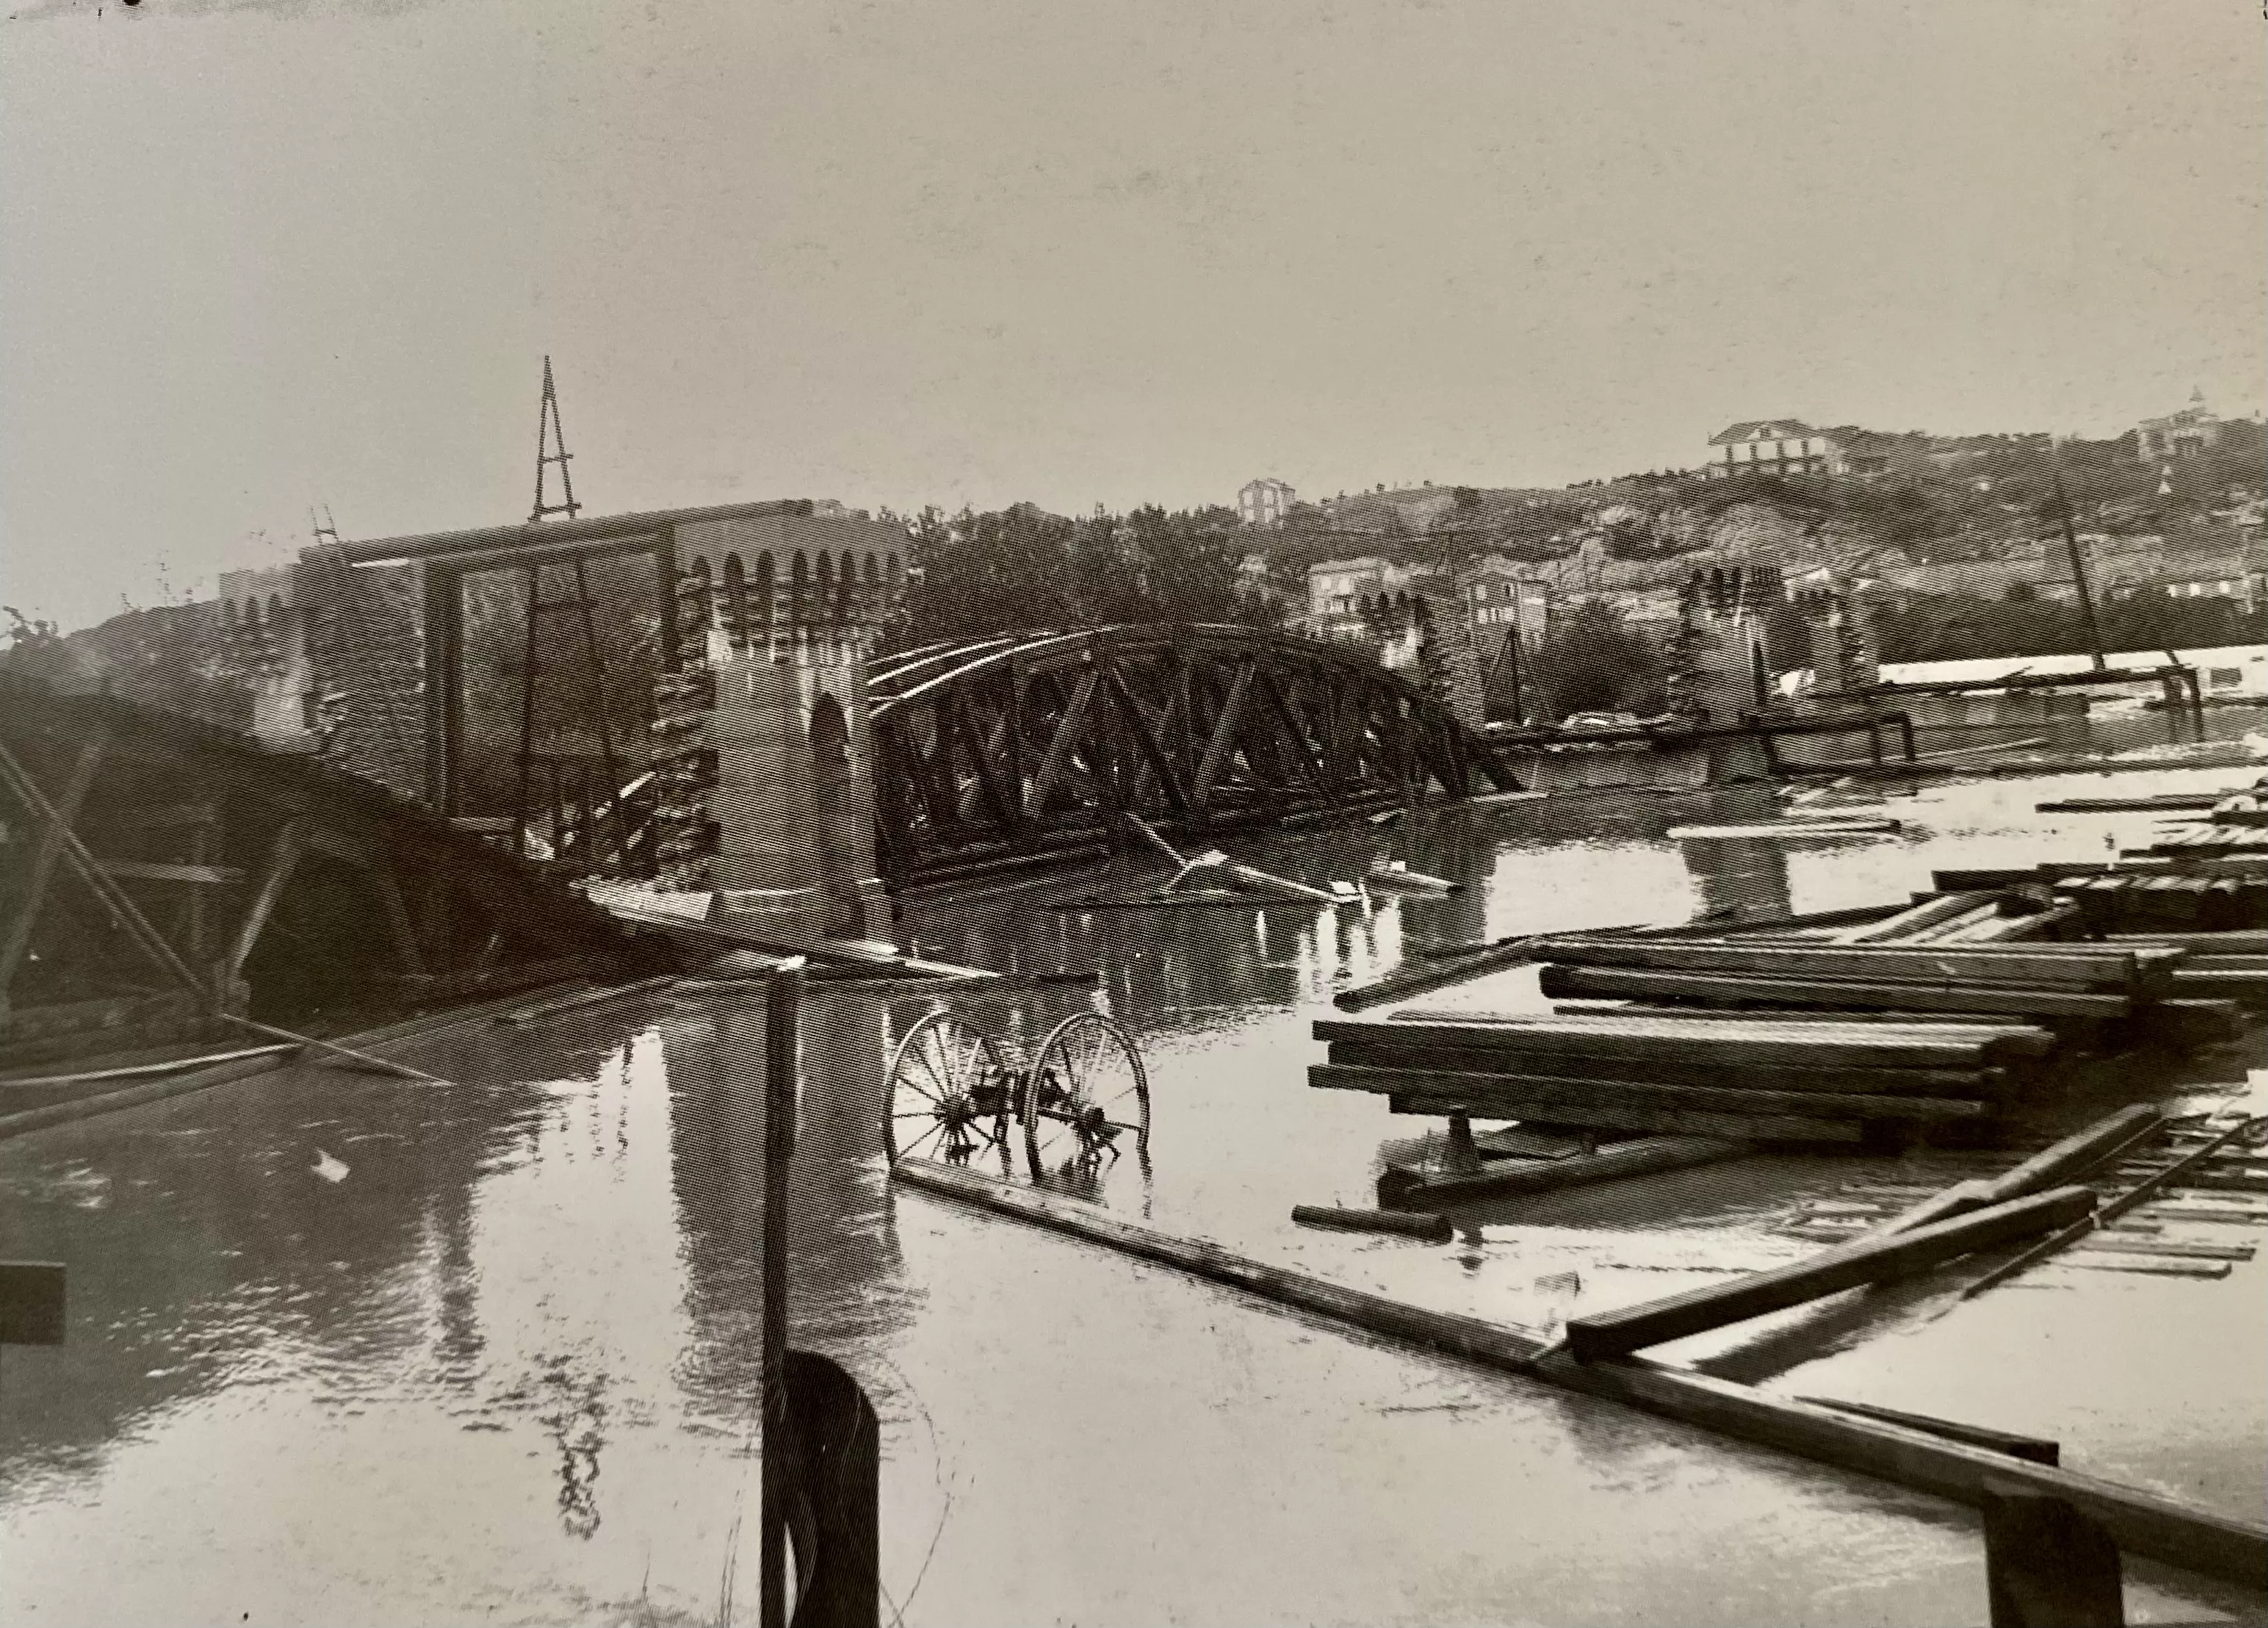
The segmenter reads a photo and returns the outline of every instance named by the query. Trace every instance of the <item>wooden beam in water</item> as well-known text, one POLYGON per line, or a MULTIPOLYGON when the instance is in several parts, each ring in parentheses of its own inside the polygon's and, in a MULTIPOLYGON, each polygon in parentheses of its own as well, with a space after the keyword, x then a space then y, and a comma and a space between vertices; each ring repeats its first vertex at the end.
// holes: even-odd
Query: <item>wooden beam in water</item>
POLYGON ((1522 1051, 1511 1045, 1438 1047, 1395 1044, 1391 1036, 1374 1041, 1334 1042, 1327 1060, 1333 1064, 1455 1072, 1485 1075, 1528 1075, 1625 1081, 1800 1094, 1838 1093, 1981 1099, 1999 1094, 2006 1084, 2003 1071, 1982 1066, 1965 1068, 1825 1065, 1796 1060, 1777 1064, 1749 1064, 1730 1078, 1723 1067, 1705 1063, 1616 1054, 1610 1042, 1602 1042, 1593 1055, 1522 1051))
POLYGON ((1861 1240, 1798 1263, 1639 1305, 1573 1319, 1567 1323, 1568 1349, 1581 1361, 1616 1357, 1843 1292, 1911 1274, 1992 1246, 2047 1233, 2092 1212, 2097 1201, 2092 1190, 2073 1186, 2030 1196, 1905 1233, 1861 1240))
POLYGON ((1472 1102, 1476 1116, 1552 1118, 1544 1107, 1686 1109, 1739 1116, 1812 1116, 1825 1119, 1855 1118, 1926 1121, 1981 1118, 1990 1110, 1977 1099, 1722 1087, 1552 1074, 1458 1072, 1404 1064, 1359 1066, 1335 1064, 1310 1066, 1309 1087, 1472 1102), (1518 1100, 1530 1114, 1491 1116, 1487 1104, 1497 1100, 1518 1100))
POLYGON ((2163 1127, 2164 1113, 2154 1105, 2136 1104, 2115 1111, 2032 1155, 1995 1177, 1955 1183, 1872 1230, 1869 1237, 1882 1237, 1911 1231, 2069 1182, 2155 1136, 2163 1127))
POLYGON ((1798 1058, 1831 1065, 1973 1067, 2001 1045, 1989 1025, 1892 1026, 1845 1023, 1833 1014, 1793 1019, 1778 1033, 1765 1025, 1724 1022, 1705 1011, 1678 1017, 1624 1020, 1609 1014, 1577 1019, 1515 1018, 1498 1022, 1484 1013, 1471 1014, 1473 1020, 1382 1024, 1323 1018, 1314 1024, 1314 1039, 1392 1044, 1461 1046, 1499 1045, 1509 1050, 1597 1056, 1609 1044, 1614 1054, 1728 1064, 1786 1064, 1798 1058))
POLYGON ((1399 1210, 1457 1206, 1687 1168, 1741 1157, 1751 1151, 1749 1143, 1736 1139, 1681 1135, 1657 1135, 1634 1138, 1587 1153, 1556 1160, 1507 1160, 1492 1162, 1478 1174, 1426 1181, 1398 1166, 1388 1166, 1378 1180, 1379 1200, 1382 1207, 1399 1210))
POLYGON ((892 1173, 898 1182, 1056 1231, 1380 1335, 1449 1354, 1497 1372, 1521 1375, 1973 1506, 1981 1503, 1988 1480, 2060 1497, 2103 1526, 2124 1550, 2257 1589, 2268 1589, 2268 1527, 2065 1469, 2036 1464, 1926 1432, 1771 1396, 1748 1386, 1639 1358, 1579 1363, 1535 1333, 1418 1308, 1236 1256, 1212 1244, 1167 1234, 1067 1197, 921 1160, 900 1160, 892 1173))

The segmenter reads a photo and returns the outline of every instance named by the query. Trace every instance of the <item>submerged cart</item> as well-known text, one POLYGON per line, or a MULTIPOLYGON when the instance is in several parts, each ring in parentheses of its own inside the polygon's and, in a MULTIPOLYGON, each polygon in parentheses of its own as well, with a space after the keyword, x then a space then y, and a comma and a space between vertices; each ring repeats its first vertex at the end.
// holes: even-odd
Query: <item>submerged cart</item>
POLYGON ((1027 1067, 1010 1068, 990 1035, 941 1007, 923 1017, 904 1036, 892 1056, 886 1081, 884 1139, 888 1157, 921 1156, 958 1165, 988 1153, 998 1155, 1005 1173, 1013 1168, 1012 1144, 1018 1129, 1032 1178, 1118 1158, 1129 1151, 1146 1156, 1150 1126, 1149 1090, 1138 1042, 1121 1025, 1099 1012, 1077 1013, 1050 1031, 1027 1067))

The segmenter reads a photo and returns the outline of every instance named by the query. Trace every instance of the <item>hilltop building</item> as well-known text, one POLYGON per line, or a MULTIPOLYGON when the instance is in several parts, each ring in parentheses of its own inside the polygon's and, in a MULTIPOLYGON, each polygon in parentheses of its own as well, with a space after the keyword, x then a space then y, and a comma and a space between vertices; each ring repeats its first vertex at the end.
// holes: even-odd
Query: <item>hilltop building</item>
POLYGON ((1239 490, 1238 509, 1241 519, 1246 525, 1257 527, 1279 525, 1296 500, 1296 491, 1289 483, 1272 477, 1262 477, 1248 483, 1239 490))
POLYGON ((1711 478, 1727 478, 1737 474, 1814 475, 1845 474, 1845 447, 1832 431, 1815 428, 1798 419, 1737 422, 1710 438, 1704 468, 1711 478))
POLYGON ((2138 427, 2138 454, 2143 460, 2174 460, 2199 455, 2218 445, 2222 436, 2222 421, 2206 407, 2201 387, 2193 389, 2188 405, 2165 416, 2143 420, 2138 427))

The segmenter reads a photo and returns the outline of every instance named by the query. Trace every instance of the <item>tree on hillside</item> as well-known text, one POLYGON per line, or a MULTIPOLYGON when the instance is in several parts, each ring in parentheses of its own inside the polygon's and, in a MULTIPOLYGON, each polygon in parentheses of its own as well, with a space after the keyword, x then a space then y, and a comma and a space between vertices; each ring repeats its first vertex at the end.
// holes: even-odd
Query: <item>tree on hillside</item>
POLYGON ((892 640, 901 645, 981 637, 1016 630, 1162 622, 1273 622, 1280 614, 1273 601, 1244 592, 1243 560, 1250 549, 1249 534, 1238 529, 1233 512, 1217 506, 1178 512, 1147 505, 1121 517, 1101 512, 1074 522, 1024 503, 998 512, 968 512, 948 519, 934 509, 924 510, 913 525, 911 555, 920 572, 909 589, 906 619, 892 640))
POLYGON ((1528 657, 1527 678, 1543 716, 1557 719, 1581 711, 1627 711, 1651 714, 1661 707, 1667 666, 1661 651, 1625 624, 1617 610, 1604 600, 1594 599, 1578 602, 1568 615, 1556 620, 1528 657))

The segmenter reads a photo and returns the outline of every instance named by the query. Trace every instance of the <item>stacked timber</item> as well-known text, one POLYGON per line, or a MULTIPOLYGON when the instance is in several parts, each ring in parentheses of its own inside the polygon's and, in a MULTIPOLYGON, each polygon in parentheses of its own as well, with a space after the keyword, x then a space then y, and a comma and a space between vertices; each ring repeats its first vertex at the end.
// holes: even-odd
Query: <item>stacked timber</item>
POLYGON ((1992 942, 1802 942, 1566 935, 1535 944, 1544 994, 1556 997, 1612 997, 1711 1006, 1911 1013, 2019 1020, 2127 1020, 2142 1006, 2174 994, 2173 971, 2186 953, 2174 948, 1992 942))
POLYGON ((1934 873, 1935 888, 1948 892, 2024 885, 2050 890, 2076 908, 2082 930, 2090 935, 2145 932, 2181 932, 2228 931, 2268 926, 2268 851, 2195 848, 2177 843, 2168 851, 2124 853, 2117 862, 2044 862, 2030 869, 1940 870, 1934 873))
POLYGON ((1311 1087, 1381 1093, 1395 1113, 1502 1119, 1615 1131, 1768 1141, 1852 1144, 1866 1139, 1869 1124, 1911 1132, 1988 1123, 2017 1074, 2054 1047, 2048 1030, 2014 1020, 1916 1019, 1889 1022, 1793 1016, 1771 1024, 1701 1014, 1587 1013, 1535 1016, 1403 1013, 1390 1020, 1320 1020, 1314 1034, 1329 1045, 1329 1063, 1310 1069, 1311 1087))

